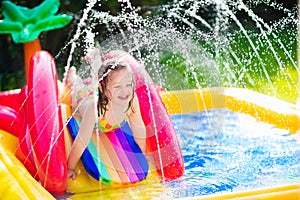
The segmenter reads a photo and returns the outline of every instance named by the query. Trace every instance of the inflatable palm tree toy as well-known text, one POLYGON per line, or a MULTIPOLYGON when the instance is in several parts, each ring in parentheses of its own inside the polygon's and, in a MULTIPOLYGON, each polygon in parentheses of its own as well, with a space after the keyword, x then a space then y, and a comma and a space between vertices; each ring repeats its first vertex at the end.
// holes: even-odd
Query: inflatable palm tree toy
POLYGON ((60 4, 59 0, 46 0, 38 6, 31 9, 23 6, 19 6, 9 1, 2 1, 2 12, 4 19, 0 21, 0 34, 11 34, 12 38, 15 43, 24 43, 24 61, 25 67, 26 77, 28 77, 28 72, 30 59, 35 52, 41 50, 40 42, 38 38, 41 32, 61 28, 69 24, 72 19, 72 16, 64 14, 56 15, 59 8, 60 4))

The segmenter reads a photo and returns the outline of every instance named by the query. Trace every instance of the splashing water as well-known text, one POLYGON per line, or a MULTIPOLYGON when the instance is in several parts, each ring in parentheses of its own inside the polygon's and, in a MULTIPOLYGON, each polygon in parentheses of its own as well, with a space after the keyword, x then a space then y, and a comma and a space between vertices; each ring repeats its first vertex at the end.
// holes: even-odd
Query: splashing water
MULTIPOLYGON (((71 41, 72 46, 67 65, 83 66, 78 63, 78 55, 82 56, 91 45, 92 34, 102 50, 103 55, 114 49, 122 49, 134 55, 146 68, 155 82, 162 86, 166 90, 177 90, 195 88, 218 87, 241 87, 251 89, 295 103, 299 90, 297 85, 298 69, 295 62, 297 38, 297 8, 286 9, 282 5, 271 2, 261 1, 251 1, 246 4, 241 1, 208 1, 204 0, 195 2, 190 0, 183 0, 155 7, 135 8, 130 1, 120 1, 122 8, 121 12, 116 16, 109 13, 93 9, 94 2, 89 2, 76 31, 76 36, 71 41), (278 10, 285 14, 283 18, 268 24, 253 11, 261 4, 267 4, 268 8, 278 10), (243 18, 239 20, 239 15, 247 15, 243 18), (146 10, 143 15, 142 9, 146 10)), ((84 66, 79 69, 81 76, 87 76, 88 69, 84 66)))
MULTIPOLYGON (((155 81, 168 90, 222 86, 247 87, 294 103, 300 89, 296 86, 298 70, 296 63, 297 25, 297 8, 286 9, 280 4, 263 1, 251 1, 246 4, 241 1, 197 1, 183 0, 155 7, 134 7, 130 1, 119 1, 122 6, 121 12, 115 16, 105 12, 92 9, 95 2, 88 4, 81 21, 78 26, 75 36, 71 41, 72 47, 68 61, 67 66, 72 65, 72 58, 78 57, 77 53, 73 54, 76 44, 83 43, 84 49, 78 45, 77 52, 83 52, 91 46, 86 31, 93 32, 95 39, 99 44, 104 54, 113 49, 122 49, 131 53, 143 63, 155 81), (269 9, 275 9, 282 12, 285 17, 267 23, 253 11, 261 4, 267 4, 269 9), (283 89, 278 88, 284 82, 283 89), (246 16, 240 18, 241 14, 246 16)), ((74 60, 73 64, 78 66, 78 60, 74 60)))
MULTIPOLYGON (((89 1, 72 39, 62 51, 71 46, 70 54, 66 66, 66 71, 71 65, 80 66, 78 72, 82 78, 89 76, 90 69, 80 63, 79 57, 84 55, 94 44, 93 39, 100 46, 103 55, 114 49, 122 49, 134 55, 145 67, 155 82, 167 90, 178 90, 195 88, 218 87, 241 87, 251 89, 289 101, 294 103, 299 93, 297 82, 299 72, 296 61, 296 46, 298 39, 296 30, 298 25, 297 8, 288 9, 279 4, 267 1, 251 1, 247 3, 232 0, 199 1, 185 0, 175 1, 168 4, 154 7, 134 7, 129 0, 119 1, 122 6, 121 12, 115 16, 109 13, 93 9, 97 1, 89 1), (269 8, 281 11, 285 17, 267 24, 255 11, 260 4, 267 4, 269 8), (244 19, 238 18, 244 14, 244 19)), ((220 144, 219 138, 215 136, 224 128, 228 116, 225 112, 217 113, 205 111, 205 115, 210 126, 207 136, 214 140, 204 140, 210 149, 215 143, 220 144)), ((193 136, 190 142, 184 135, 180 135, 187 163, 192 166, 194 162, 188 160, 192 154, 188 146, 196 144, 202 140, 200 135, 193 136)), ((225 179, 234 182, 231 186, 221 182, 216 184, 227 187, 225 191, 230 191, 233 187, 246 188, 246 185, 238 184, 234 180, 225 179)), ((202 172, 195 172, 198 168, 191 167, 184 180, 202 172)), ((231 137, 234 132, 227 129, 222 139, 231 137)), ((208 194, 205 188, 199 193, 188 191, 193 195, 208 194)), ((174 197, 181 197, 180 191, 172 191, 174 197)), ((182 187, 182 184, 173 182, 174 188, 182 187)), ((252 156, 251 149, 247 151, 247 156, 252 156)), ((229 150, 222 146, 218 150, 229 150)), ((218 185, 216 187, 211 193, 218 191, 218 185)), ((252 177, 244 177, 244 179, 256 179, 252 177)), ((252 151, 259 151, 260 146, 252 151)), ((268 173, 266 170, 257 173, 268 173)), ((209 148, 202 151, 210 152, 209 148)), ((55 57, 59 59, 60 53, 55 57)), ((206 145, 202 143, 199 148, 206 145)), ((199 118, 195 123, 199 124, 199 118)), ((211 157, 206 159, 215 160, 211 157)))

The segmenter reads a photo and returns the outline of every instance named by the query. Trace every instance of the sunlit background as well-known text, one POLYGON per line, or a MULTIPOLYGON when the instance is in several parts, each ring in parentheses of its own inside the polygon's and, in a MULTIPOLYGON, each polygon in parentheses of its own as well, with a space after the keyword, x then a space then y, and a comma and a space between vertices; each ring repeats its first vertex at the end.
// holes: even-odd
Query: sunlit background
MULTIPOLYGON (((116 0, 107 0, 96 3, 89 14, 89 18, 86 23, 86 27, 91 26, 98 44, 105 43, 113 33, 119 34, 123 31, 129 33, 128 40, 132 40, 135 32, 131 30, 133 22, 129 18, 129 13, 136 13, 144 19, 151 18, 153 21, 145 23, 139 20, 138 25, 146 31, 145 26, 155 26, 152 31, 147 33, 151 47, 144 47, 149 44, 142 43, 143 47, 133 48, 134 44, 132 41, 130 49, 133 54, 142 53, 147 70, 151 73, 153 78, 157 81, 167 90, 174 90, 201 87, 228 86, 241 87, 255 90, 290 102, 295 103, 299 92, 298 84, 297 55, 297 1, 244 1, 199 1, 197 6, 193 1, 183 1, 157 0, 130 0, 131 9, 126 4, 116 0), (111 16, 123 15, 128 19, 121 21, 118 26, 107 19, 107 25, 101 18, 101 13, 107 13, 111 16), (178 51, 180 41, 184 45, 191 46, 191 52, 178 51), (168 46, 167 42, 172 43, 170 48, 154 47, 156 42, 168 46), (203 55, 192 55, 193 48, 198 50, 203 55), (159 65, 162 70, 153 69, 150 65, 159 65), (177 79, 184 79, 187 81, 178 83, 177 79), (150 59, 149 56, 156 57, 155 59, 150 59), (178 77, 174 76, 175 71, 178 77), (240 5, 245 5, 245 9, 240 5), (160 78, 156 76, 162 74, 160 78), (161 23, 154 22, 156 20, 161 23)), ((78 23, 86 6, 87 1, 61 1, 59 13, 66 13, 74 16, 72 23, 65 28, 41 33, 40 38, 42 49, 49 51, 55 57, 60 80, 64 71, 70 51, 70 41, 73 37, 78 23)), ((15 44, 10 35, 0 35, 0 91, 24 87, 25 83, 23 60, 23 44, 15 44)), ((31 8, 38 5, 43 1, 14 1, 16 4, 31 8)), ((77 49, 71 64, 77 65, 78 59, 85 53, 82 49, 77 49)), ((143 33, 139 33, 136 37, 144 37, 143 33)), ((134 30, 140 27, 133 27, 134 30)))

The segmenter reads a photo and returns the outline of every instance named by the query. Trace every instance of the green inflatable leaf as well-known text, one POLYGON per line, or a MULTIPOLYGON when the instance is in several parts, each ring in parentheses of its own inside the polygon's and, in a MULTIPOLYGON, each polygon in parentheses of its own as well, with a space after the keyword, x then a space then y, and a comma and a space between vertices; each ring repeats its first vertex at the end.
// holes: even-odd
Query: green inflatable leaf
POLYGON ((26 7, 16 5, 9 1, 2 1, 2 12, 4 19, 0 21, 0 34, 11 34, 13 39, 15 43, 24 43, 29 42, 35 40, 39 36, 41 32, 61 28, 65 26, 71 22, 72 16, 64 14, 59 15, 55 15, 59 8, 60 4, 59 0, 46 0, 38 6, 31 9, 26 7))

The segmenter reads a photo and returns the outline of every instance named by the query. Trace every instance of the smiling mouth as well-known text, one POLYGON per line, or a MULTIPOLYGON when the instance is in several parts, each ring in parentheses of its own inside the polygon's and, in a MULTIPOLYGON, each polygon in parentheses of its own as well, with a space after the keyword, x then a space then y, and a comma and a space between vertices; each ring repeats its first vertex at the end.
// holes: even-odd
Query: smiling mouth
POLYGON ((129 95, 125 95, 127 96, 118 96, 119 99, 123 100, 127 100, 129 97, 129 95))

